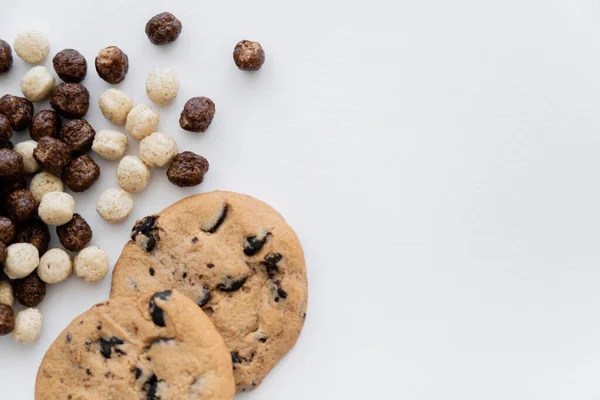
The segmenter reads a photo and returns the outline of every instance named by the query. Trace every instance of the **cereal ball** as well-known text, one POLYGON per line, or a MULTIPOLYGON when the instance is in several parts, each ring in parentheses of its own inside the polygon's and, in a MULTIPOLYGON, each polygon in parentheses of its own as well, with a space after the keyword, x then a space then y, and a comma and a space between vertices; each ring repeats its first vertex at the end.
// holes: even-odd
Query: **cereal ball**
POLYGON ((39 310, 33 308, 29 308, 19 312, 16 317, 15 322, 15 327, 12 336, 17 343, 26 344, 33 344, 40 338, 43 321, 43 317, 39 310))
POLYGON ((79 155, 87 153, 91 149, 95 136, 96 132, 86 119, 74 119, 65 123, 59 134, 59 139, 66 144, 74 155, 79 155))
POLYGON ((155 103, 161 105, 167 105, 177 96, 180 84, 176 72, 170 69, 163 68, 161 69, 156 69, 150 72, 146 81, 146 91, 150 100, 155 103))
POLYGON ((10 46, 5 40, 0 40, 0 74, 3 74, 7 72, 12 68, 13 60, 12 51, 10 46))
POLYGON ((30 191, 26 189, 18 189, 7 194, 4 200, 4 207, 10 219, 16 222, 24 222, 29 220, 35 216, 36 208, 36 204, 35 199, 30 191))
POLYGON ((62 127, 62 121, 58 113, 52 110, 43 110, 34 115, 30 130, 30 135, 33 140, 39 141, 41 137, 46 136, 57 137, 62 127))
POLYGON ((126 151, 128 140, 126 134, 112 130, 101 130, 96 135, 93 142, 92 149, 95 153, 108 160, 117 160, 121 158, 126 151))
MULTIPOLYGON (((7 256, 7 248, 3 241, 2 243, 0 240, 0 264, 4 264, 5 261, 7 256)), ((1 286, 0 288, 1 290, 1 286)))
POLYGON ((125 78, 129 68, 128 57, 121 49, 116 46, 110 46, 100 51, 95 60, 95 64, 96 70, 99 76, 108 83, 115 84, 122 82, 125 78))
POLYGON ((109 270, 109 258, 106 252, 95 246, 91 246, 84 249, 75 257, 74 266, 75 274, 86 281, 91 282, 96 282, 102 280, 109 270))
POLYGON ((0 139, 8 141, 12 138, 13 133, 10 121, 7 117, 2 114, 0 114, 0 139))
POLYGON ((133 156, 125 156, 119 163, 117 170, 117 181, 120 187, 126 191, 132 193, 142 191, 148 184, 150 177, 150 169, 140 158, 133 156))
POLYGON ((36 247, 28 243, 14 243, 7 247, 7 256, 4 265, 4 272, 9 279, 18 279, 26 277, 32 273, 39 264, 39 254, 36 247))
POLYGON ((63 81, 77 83, 81 82, 85 77, 87 73, 87 63, 85 58, 79 51, 72 49, 65 49, 56 54, 53 60, 53 66, 57 74, 63 81))
POLYGON ((41 220, 45 222, 46 224, 59 226, 68 223, 72 218, 75 205, 73 197, 67 193, 61 192, 51 192, 45 194, 42 198, 38 209, 38 213, 41 220))
POLYGON ((23 172, 27 174, 34 173, 39 169, 39 165, 33 155, 34 150, 37 146, 37 142, 33 140, 27 140, 16 145, 14 151, 20 154, 23 160, 23 172))
POLYGON ((160 115, 149 106, 145 104, 139 104, 132 109, 127 116, 126 125, 126 131, 135 139, 140 140, 157 131, 160 119, 160 115))
POLYGON ((91 228, 84 218, 79 214, 75 213, 71 221, 63 225, 56 228, 58 237, 61 243, 67 250, 76 252, 81 250, 92 240, 92 232, 91 228))
POLYGON ((81 155, 70 162, 63 171, 62 176, 64 182, 68 188, 75 192, 82 192, 88 189, 97 181, 100 176, 100 168, 89 155, 81 155))
POLYGON ((17 151, 9 149, 0 149, 0 177, 7 177, 16 175, 22 173, 24 167, 23 162, 23 158, 17 151))
POLYGON ((176 185, 182 187, 188 187, 197 185, 203 182, 204 176, 209 168, 209 163, 205 158, 190 151, 186 151, 175 156, 167 171, 168 180, 176 185))
POLYGON ((50 43, 46 35, 39 31, 35 30, 31 30, 22 33, 17 36, 14 43, 14 49, 18 56, 26 62, 30 64, 34 64, 39 63, 45 59, 48 55, 50 46, 50 43))
POLYGON ((50 233, 46 224, 42 221, 38 219, 32 219, 26 224, 19 227, 15 239, 15 243, 27 243, 32 245, 37 249, 39 254, 43 254, 47 251, 50 240, 50 233))
POLYGON ((4 115, 9 119, 12 129, 18 131, 25 129, 31 125, 33 114, 33 104, 28 99, 7 94, 0 98, 0 114, 4 115))
POLYGON ((8 304, 0 304, 0 336, 4 336, 9 334, 13 331, 15 327, 15 323, 14 312, 12 306, 8 304))
POLYGON ((175 140, 163 133, 159 132, 155 132, 140 142, 140 157, 149 167, 162 167, 167 165, 177 153, 178 149, 175 140))
POLYGON ((172 14, 168 12, 163 12, 153 17, 147 22, 145 32, 152 43, 156 45, 165 45, 173 42, 180 36, 182 29, 182 23, 172 14))
POLYGON ((212 121, 215 113, 215 104, 208 97, 194 97, 187 101, 180 116, 179 123, 182 129, 194 132, 205 132, 208 128, 212 121))
POLYGON ((19 174, 5 177, 0 177, 0 193, 5 195, 19 189, 26 189, 27 183, 23 175, 19 174))
POLYGON ((12 220, 4 216, 0 216, 0 240, 5 244, 10 244, 14 240, 16 233, 16 227, 12 220))
POLYGON ((117 125, 121 125, 125 123, 127 116, 133 107, 133 100, 120 90, 114 89, 108 89, 100 96, 98 103, 104 117, 117 125))
POLYGON ((133 208, 133 199, 130 194, 121 189, 111 188, 102 193, 98 201, 96 209, 99 215, 108 222, 115 223, 119 223, 125 220, 130 214, 133 208))
POLYGON ((5 280, 1 281, 0 282, 0 304, 3 304, 11 306, 14 304, 14 297, 13 290, 12 286, 9 281, 5 280))
POLYGON ((32 178, 30 185, 30 189, 37 203, 40 202, 43 195, 50 192, 60 192, 64 191, 63 183, 60 178, 50 173, 44 171, 37 174, 32 178))
POLYGON ((265 61, 265 53, 260 43, 246 40, 242 40, 234 47, 233 57, 236 64, 239 69, 245 71, 256 71, 261 68, 265 61))
POLYGON ((70 150, 67 145, 60 140, 49 136, 45 136, 39 139, 38 144, 34 151, 33 155, 38 162, 44 169, 53 174, 58 175, 68 163, 70 158, 70 150))
POLYGON ((14 149, 14 147, 10 141, 10 140, 2 138, 0 138, 0 149, 14 149))
POLYGON ((53 284, 61 282, 68 278, 72 272, 73 267, 71 258, 67 252, 59 248, 55 248, 47 251, 40 259, 40 263, 37 269, 37 274, 42 281, 49 284, 53 284))
POLYGON ((61 83, 55 87, 51 94, 50 101, 52 108, 58 112, 62 116, 68 118, 81 118, 85 116, 89 108, 89 104, 90 96, 88 90, 83 86, 77 83, 61 83))
POLYGON ((32 307, 39 305, 44 299, 46 292, 46 283, 42 281, 36 272, 34 271, 24 278, 15 280, 12 282, 15 296, 19 303, 25 306, 32 307))
POLYGON ((44 100, 48 98, 54 87, 54 78, 46 68, 42 66, 37 66, 30 69, 24 76, 21 81, 21 90, 24 96, 32 102, 36 102, 44 100))

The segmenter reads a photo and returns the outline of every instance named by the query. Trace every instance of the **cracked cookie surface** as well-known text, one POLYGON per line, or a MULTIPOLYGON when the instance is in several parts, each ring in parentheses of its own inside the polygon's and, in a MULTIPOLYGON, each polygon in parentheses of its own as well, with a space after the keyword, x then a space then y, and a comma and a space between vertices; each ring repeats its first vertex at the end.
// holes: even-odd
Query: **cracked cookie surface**
POLYGON ((304 324, 307 304, 307 282, 304 255, 296 234, 276 211, 268 205, 249 196, 228 192, 217 191, 185 198, 157 214, 149 216, 137 222, 132 232, 132 239, 125 247, 114 268, 111 293, 112 298, 138 295, 145 292, 169 289, 176 289, 189 297, 206 312, 230 349, 237 392, 255 388, 275 365, 294 345, 304 324))
POLYGON ((177 291, 168 290, 133 298, 114 299, 96 305, 73 321, 54 342, 44 357, 37 376, 35 400, 56 399, 74 400, 127 399, 153 400, 188 399, 232 400, 235 392, 230 352, 210 321, 194 302, 177 291))

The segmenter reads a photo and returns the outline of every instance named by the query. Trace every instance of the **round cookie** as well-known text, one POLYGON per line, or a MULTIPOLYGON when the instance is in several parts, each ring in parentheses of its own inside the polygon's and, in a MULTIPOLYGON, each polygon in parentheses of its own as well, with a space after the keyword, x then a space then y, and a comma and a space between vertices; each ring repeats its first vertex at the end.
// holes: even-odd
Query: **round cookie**
POLYGON ((116 298, 170 288, 179 290, 203 308, 223 337, 231 352, 237 391, 246 391, 256 387, 274 366, 294 345, 301 331, 306 314, 307 300, 307 282, 304 255, 296 234, 276 211, 266 204, 246 195, 219 191, 189 197, 178 202, 156 215, 147 217, 137 223, 132 232, 132 240, 125 247, 114 268, 111 293, 111 297, 116 298))
POLYGON ((163 291, 144 295, 138 298, 113 299, 96 305, 73 321, 51 345, 38 370, 34 400, 59 399, 194 399, 229 400, 234 396, 234 380, 231 372, 232 362, 228 349, 210 321, 194 302, 176 291, 163 291))

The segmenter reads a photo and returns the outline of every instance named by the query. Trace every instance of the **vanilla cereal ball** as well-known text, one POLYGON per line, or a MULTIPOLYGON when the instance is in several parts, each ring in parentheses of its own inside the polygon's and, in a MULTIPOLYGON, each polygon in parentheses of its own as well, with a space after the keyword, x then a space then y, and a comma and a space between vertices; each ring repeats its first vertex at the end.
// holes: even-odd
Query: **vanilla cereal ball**
POLYGON ((130 194, 123 190, 118 188, 111 188, 102 193, 98 201, 96 209, 99 215, 108 222, 115 223, 119 223, 125 220, 130 214, 133 208, 133 199, 130 194))
POLYGON ((105 118, 116 124, 120 125, 124 124, 130 111, 133 107, 133 100, 120 90, 116 89, 107 89, 101 96, 98 101, 100 109, 105 118))
POLYGON ((14 297, 12 285, 8 281, 4 280, 6 281, 0 281, 0 304, 5 304, 11 306, 13 305, 14 301, 14 297))
POLYGON ((135 156, 125 156, 119 163, 117 170, 117 182, 121 188, 128 192, 133 193, 141 191, 146 188, 150 178, 151 170, 142 160, 135 156))
POLYGON ((70 255, 65 251, 59 248, 49 249, 40 259, 40 262, 37 271, 39 278, 46 283, 51 284, 62 282, 72 273, 73 268, 70 255))
POLYGON ((50 192, 43 195, 38 210, 38 215, 46 224, 59 226, 67 223, 72 219, 75 206, 74 200, 72 196, 63 192, 50 192))
POLYGON ((24 166, 23 171, 25 173, 34 173, 39 169, 39 165, 36 159, 34 158, 33 153, 37 146, 37 142, 33 140, 28 140, 17 144, 13 149, 22 156, 24 166))
POLYGON ((28 276, 39 265, 39 253, 37 248, 31 244, 27 243, 14 243, 7 247, 7 255, 4 266, 4 272, 9 279, 19 279, 28 276))
POLYGON ((43 101, 49 97, 54 87, 55 83, 54 78, 48 70, 48 69, 42 66, 37 66, 30 69, 24 76, 21 81, 21 90, 24 96, 30 101, 35 102, 43 101))
POLYGON ((12 336, 15 341, 22 344, 33 344, 40 337, 43 321, 42 313, 38 309, 32 308, 28 308, 17 313, 15 320, 15 327, 12 333, 12 336))
POLYGON ((127 116, 126 127, 126 131, 135 139, 140 140, 157 131, 160 119, 160 115, 149 106, 145 104, 139 104, 132 109, 127 116))
POLYGON ((102 280, 109 270, 109 258, 106 252, 99 248, 94 246, 84 248, 75 258, 74 265, 75 274, 86 281, 91 282, 96 282, 102 280))
POLYGON ((139 147, 140 157, 149 167, 162 167, 168 165, 178 152, 178 148, 174 139, 163 133, 159 132, 155 132, 142 140, 139 147))
POLYGON ((37 174, 32 178, 30 185, 30 190, 34 197, 37 203, 40 203, 42 198, 46 193, 53 192, 61 192, 65 189, 62 180, 58 177, 50 173, 44 171, 37 174))
POLYGON ((173 70, 165 68, 157 69, 150 72, 146 81, 146 91, 150 100, 156 104, 163 105, 169 104, 178 94, 180 84, 177 75, 173 70))
POLYGON ((50 42, 44 33, 36 30, 31 30, 22 33, 17 36, 14 42, 14 49, 18 56, 26 62, 30 64, 34 64, 39 63, 45 59, 48 55, 50 46, 50 42))
POLYGON ((117 160, 121 158, 125 152, 128 144, 128 139, 126 134, 112 130, 101 130, 96 133, 93 143, 92 149, 95 153, 108 160, 117 160))

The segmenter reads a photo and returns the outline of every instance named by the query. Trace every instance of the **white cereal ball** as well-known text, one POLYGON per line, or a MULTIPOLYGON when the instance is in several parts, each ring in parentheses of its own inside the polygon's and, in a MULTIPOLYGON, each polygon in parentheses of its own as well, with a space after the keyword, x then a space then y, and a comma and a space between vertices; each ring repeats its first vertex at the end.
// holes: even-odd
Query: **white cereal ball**
POLYGON ((12 333, 12 336, 15 341, 22 344, 33 344, 40 337, 43 321, 42 313, 37 309, 33 308, 29 308, 21 311, 15 316, 15 327, 12 333))
POLYGON ((24 166, 23 171, 25 173, 34 173, 39 169, 39 165, 36 159, 34 158, 33 153, 37 146, 37 142, 33 140, 28 140, 17 144, 14 148, 15 151, 19 153, 22 157, 24 166))
POLYGON ((74 261, 74 266, 75 274, 86 281, 91 282, 96 282, 104 278, 109 269, 109 256, 101 249, 95 246, 91 246, 85 248, 79 252, 74 261))
POLYGON ((32 30, 21 33, 17 36, 14 42, 14 49, 18 56, 26 62, 30 64, 34 64, 39 63, 45 59, 49 54, 50 42, 44 33, 36 30, 32 30))
POLYGON ((174 139, 163 133, 159 132, 155 132, 142 140, 139 147, 140 157, 149 167, 162 167, 168 165, 178 152, 178 148, 174 139))
POLYGON ((38 210, 39 217, 47 224, 59 226, 67 223, 72 219, 75 206, 74 200, 72 196, 63 192, 50 192, 43 195, 38 210))
POLYGON ((41 257, 37 272, 41 280, 49 284, 59 283, 65 280, 72 272, 73 268, 70 255, 65 251, 59 248, 55 248, 49 250, 41 257))
POLYGON ((107 89, 101 96, 98 101, 99 106, 105 118, 118 125, 124 124, 127 118, 127 116, 133 107, 133 100, 120 90, 116 89, 107 89))
POLYGON ((37 268, 39 261, 39 253, 37 248, 31 244, 27 243, 14 243, 7 247, 7 256, 4 265, 4 272, 9 279, 18 279, 26 277, 37 268))
POLYGON ((180 85, 177 75, 173 70, 165 68, 160 69, 156 69, 150 72, 146 81, 146 91, 150 100, 156 104, 163 105, 169 104, 177 96, 180 85))
POLYGON ((139 158, 135 156, 125 156, 119 163, 117 170, 117 181, 120 187, 126 191, 132 193, 138 192, 144 190, 149 182, 151 171, 149 167, 139 158))
POLYGON ((96 133, 93 143, 92 148, 93 151, 105 159, 110 160, 117 160, 121 158, 125 152, 128 144, 128 139, 126 134, 112 130, 101 130, 96 133))
POLYGON ((130 194, 123 190, 118 188, 111 188, 102 193, 98 201, 96 209, 99 215, 108 222, 117 223, 124 221, 130 214, 133 208, 133 199, 130 194))
POLYGON ((14 296, 12 286, 9 282, 10 281, 0 281, 0 304, 5 304, 11 306, 13 305, 14 301, 14 296))
POLYGON ((30 190, 34 197, 37 203, 40 203, 42 198, 46 193, 55 192, 61 192, 64 190, 64 186, 62 180, 58 177, 50 173, 44 171, 37 174, 32 178, 30 185, 30 190))
POLYGON ((157 131, 160 119, 160 115, 149 106, 145 104, 139 104, 132 109, 127 116, 126 127, 126 131, 135 139, 140 140, 157 131))
POLYGON ((37 102, 42 101, 49 97, 51 92, 54 88, 55 82, 54 78, 48 70, 48 69, 42 66, 37 66, 30 69, 24 76, 21 81, 21 91, 26 98, 33 102, 37 102))

